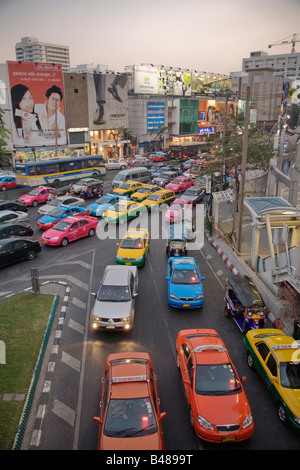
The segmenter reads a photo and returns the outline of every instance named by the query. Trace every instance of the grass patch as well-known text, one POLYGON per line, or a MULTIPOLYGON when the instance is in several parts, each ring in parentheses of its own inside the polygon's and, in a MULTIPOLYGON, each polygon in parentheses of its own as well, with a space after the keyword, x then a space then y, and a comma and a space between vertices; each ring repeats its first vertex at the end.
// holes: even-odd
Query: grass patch
MULTIPOLYGON (((24 292, 0 301, 0 340, 5 343, 6 359, 5 364, 0 364, 0 394, 9 393, 9 394, 22 393, 27 394, 38 357, 54 298, 52 295, 36 294, 28 292, 24 292)), ((8 401, 0 400, 0 450, 11 450, 24 405, 24 402, 8 401)))

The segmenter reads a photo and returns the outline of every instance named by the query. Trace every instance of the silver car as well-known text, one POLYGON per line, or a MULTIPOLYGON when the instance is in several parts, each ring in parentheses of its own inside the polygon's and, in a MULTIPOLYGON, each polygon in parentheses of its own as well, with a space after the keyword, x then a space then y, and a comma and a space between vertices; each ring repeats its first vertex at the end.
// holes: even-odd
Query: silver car
POLYGON ((42 206, 38 209, 38 213, 41 215, 45 215, 49 213, 52 209, 61 205, 68 205, 85 206, 85 201, 81 198, 73 196, 60 196, 56 197, 46 204, 42 206))
POLYGON ((108 265, 105 270, 98 292, 92 294, 96 298, 94 306, 91 313, 91 321, 93 329, 108 329, 117 330, 115 329, 132 330, 135 311, 135 300, 138 294, 138 268, 133 266, 108 265))

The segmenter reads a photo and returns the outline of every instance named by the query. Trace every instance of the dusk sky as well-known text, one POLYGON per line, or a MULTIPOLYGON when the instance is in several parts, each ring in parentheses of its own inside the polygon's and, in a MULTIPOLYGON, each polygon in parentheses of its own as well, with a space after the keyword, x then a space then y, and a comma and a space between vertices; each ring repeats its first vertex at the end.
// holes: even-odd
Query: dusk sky
MULTIPOLYGON (((268 49, 268 45, 291 37, 295 33, 300 34, 300 0, 150 0, 49 0, 0 0, 0 63, 4 63, 8 60, 16 60, 15 45, 22 37, 33 36, 42 42, 69 46, 71 66, 89 63, 107 65, 109 69, 122 72, 125 66, 147 64, 177 67, 193 70, 225 74, 242 69, 242 59, 250 56, 250 52, 259 50, 274 54, 287 53, 291 51, 291 44, 268 49)), ((296 52, 300 52, 300 41, 296 46, 296 52)))

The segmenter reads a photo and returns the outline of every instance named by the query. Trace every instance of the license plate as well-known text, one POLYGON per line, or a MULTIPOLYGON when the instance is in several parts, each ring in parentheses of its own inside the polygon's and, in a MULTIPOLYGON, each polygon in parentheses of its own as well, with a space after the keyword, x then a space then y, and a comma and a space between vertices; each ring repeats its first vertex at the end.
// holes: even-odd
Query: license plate
POLYGON ((228 436, 226 437, 225 437, 221 440, 223 440, 223 442, 235 441, 235 436, 228 436))
POLYGON ((115 329, 115 326, 113 325, 108 325, 107 324, 106 329, 115 329))
POLYGON ((130 262, 126 262, 125 265, 131 265, 131 263, 130 262))
POLYGON ((183 307, 190 307, 190 304, 183 304, 183 307))

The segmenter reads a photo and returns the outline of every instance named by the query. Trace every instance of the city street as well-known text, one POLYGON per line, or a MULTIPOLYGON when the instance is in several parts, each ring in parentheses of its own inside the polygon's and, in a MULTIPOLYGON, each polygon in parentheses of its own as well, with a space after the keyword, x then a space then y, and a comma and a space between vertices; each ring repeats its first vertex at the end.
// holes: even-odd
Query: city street
MULTIPOLYGON (((256 373, 248 369, 242 335, 231 319, 227 319, 224 314, 224 285, 229 271, 213 247, 206 240, 201 250, 189 252, 198 261, 204 280, 205 299, 203 308, 195 311, 175 310, 168 306, 165 275, 167 259, 165 248, 167 240, 151 240, 151 247, 145 266, 139 269, 139 293, 136 303, 136 311, 133 330, 129 332, 92 331, 90 327, 90 312, 93 305, 92 293, 97 289, 106 265, 115 263, 117 239, 100 240, 96 236, 76 241, 65 247, 43 246, 42 251, 34 261, 26 261, 3 268, 0 272, 1 296, 31 287, 30 267, 38 268, 41 283, 48 281, 64 281, 72 288, 64 321, 58 355, 41 426, 41 438, 36 447, 32 446, 32 430, 28 427, 25 441, 27 448, 46 450, 96 450, 98 429, 92 418, 98 414, 103 363, 109 353, 124 351, 148 351, 152 357, 156 371, 162 411, 167 411, 167 416, 163 423, 166 449, 171 451, 186 450, 299 450, 299 437, 288 427, 283 426, 277 417, 275 403, 256 373), (240 377, 247 376, 244 386, 253 414, 255 425, 254 435, 246 442, 222 445, 211 444, 198 439, 189 424, 188 409, 180 376, 175 363, 175 342, 179 329, 198 328, 215 328, 223 339, 240 377)), ((36 226, 38 216, 37 209, 29 207, 29 217, 34 229, 34 236, 39 238, 42 233, 36 226)), ((147 223, 148 213, 140 221, 142 226, 147 223)), ((33 419, 38 407, 38 399, 32 411, 33 419)))

